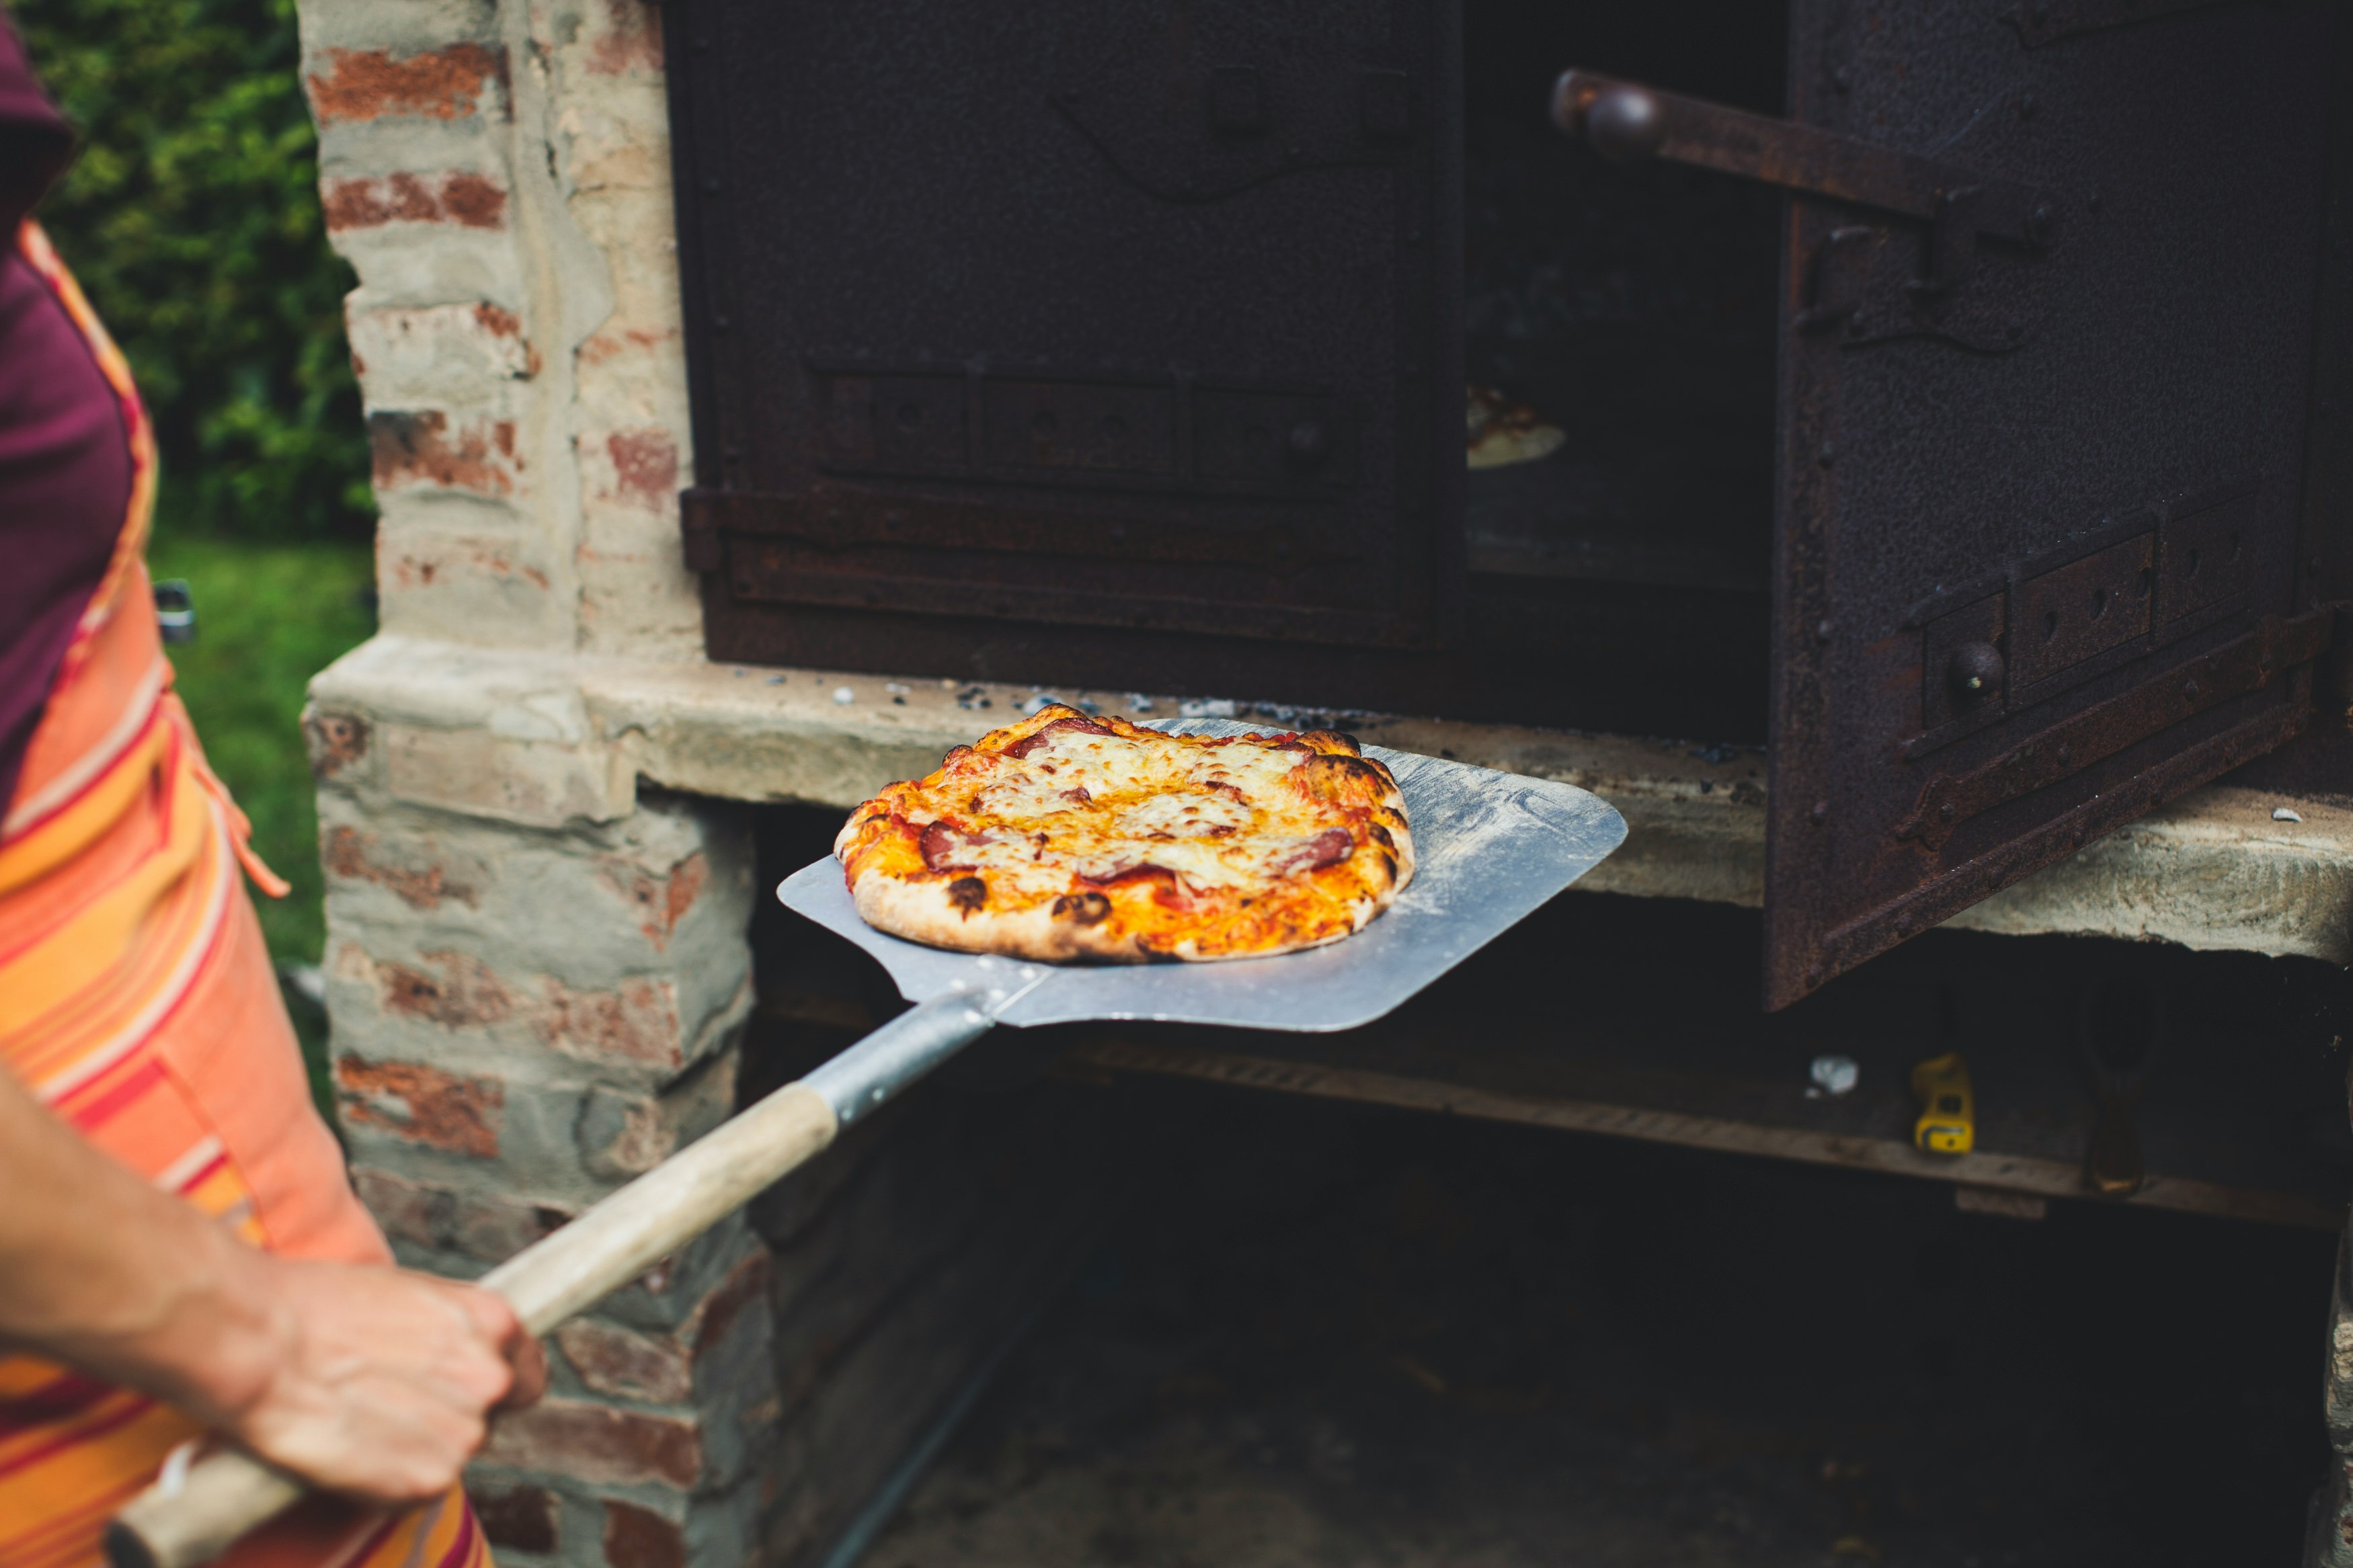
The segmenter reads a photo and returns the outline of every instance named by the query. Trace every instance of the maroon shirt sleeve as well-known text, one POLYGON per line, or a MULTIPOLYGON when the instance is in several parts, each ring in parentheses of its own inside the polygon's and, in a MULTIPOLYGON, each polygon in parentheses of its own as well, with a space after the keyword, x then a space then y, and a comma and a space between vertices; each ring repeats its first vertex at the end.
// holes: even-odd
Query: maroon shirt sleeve
POLYGON ((22 763, 79 616, 101 580, 125 518, 132 475, 127 437, 117 399, 73 320, 16 248, 18 226, 66 163, 71 149, 70 132, 31 73, 19 39, 0 13, 0 816, 14 796, 22 763))

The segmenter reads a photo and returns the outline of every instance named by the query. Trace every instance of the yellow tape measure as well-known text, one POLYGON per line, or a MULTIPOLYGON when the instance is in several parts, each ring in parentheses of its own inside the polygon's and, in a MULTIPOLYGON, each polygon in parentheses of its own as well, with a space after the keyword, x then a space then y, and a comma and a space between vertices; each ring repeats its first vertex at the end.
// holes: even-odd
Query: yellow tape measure
POLYGON ((1924 1151, 1950 1154, 1968 1152, 1973 1146, 1975 1116, 1973 1086, 1965 1059, 1957 1050, 1922 1061, 1912 1071, 1911 1087, 1922 1108, 1914 1128, 1914 1142, 1924 1151))

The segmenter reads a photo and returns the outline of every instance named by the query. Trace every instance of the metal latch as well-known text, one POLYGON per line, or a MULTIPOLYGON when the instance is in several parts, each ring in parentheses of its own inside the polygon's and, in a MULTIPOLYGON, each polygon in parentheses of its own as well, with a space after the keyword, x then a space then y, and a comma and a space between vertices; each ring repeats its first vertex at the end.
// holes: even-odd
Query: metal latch
MULTIPOLYGON (((2055 194, 1822 129, 1758 114, 1574 68, 1559 78, 1551 104, 1555 124, 1615 161, 1665 158, 1928 224, 1924 262, 1904 286, 1915 301, 1927 306, 1959 289, 1975 274, 1980 237, 2037 253, 2047 251, 2056 237, 2062 203, 2055 194)), ((1852 319, 1863 307, 1849 256, 1873 229, 1839 229, 1816 260, 1811 303, 1798 324, 1813 328, 1852 319)), ((2014 344, 2021 333, 2009 330, 2000 335, 2014 344)))

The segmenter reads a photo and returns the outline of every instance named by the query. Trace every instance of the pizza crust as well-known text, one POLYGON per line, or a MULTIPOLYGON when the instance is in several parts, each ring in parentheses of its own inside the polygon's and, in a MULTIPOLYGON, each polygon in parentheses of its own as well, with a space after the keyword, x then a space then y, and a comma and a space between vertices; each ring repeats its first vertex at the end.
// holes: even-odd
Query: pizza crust
POLYGON ((1415 858, 1402 795, 1388 770, 1335 731, 1215 738, 1167 736, 1057 705, 950 752, 934 774, 890 786, 850 815, 835 844, 859 914, 875 928, 932 946, 1050 963, 1213 962, 1297 951, 1342 940, 1375 920, 1411 879, 1415 858))

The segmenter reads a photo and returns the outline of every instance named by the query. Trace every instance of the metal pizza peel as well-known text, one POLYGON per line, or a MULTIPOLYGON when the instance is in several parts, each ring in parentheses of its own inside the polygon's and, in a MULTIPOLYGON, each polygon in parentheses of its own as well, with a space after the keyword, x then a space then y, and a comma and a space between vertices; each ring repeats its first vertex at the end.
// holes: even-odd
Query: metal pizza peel
MULTIPOLYGON (((829 1144, 843 1127, 871 1114, 988 1029, 1094 1020, 1145 1020, 1322 1033, 1355 1028, 1387 1015, 1577 880, 1620 846, 1627 827, 1606 801, 1571 785, 1370 746, 1365 753, 1388 765, 1404 795, 1418 860, 1414 878, 1388 910, 1363 931, 1328 947, 1269 957, 1206 963, 1059 966, 933 949, 872 929, 857 914, 838 862, 829 856, 794 874, 776 889, 785 905, 872 954, 913 1006, 797 1083, 782 1088, 485 1276, 480 1283, 505 1296, 532 1334, 544 1334, 632 1280, 829 1144)), ((224 1451, 165 1478, 117 1517, 106 1538, 114 1568, 195 1568, 302 1497, 301 1484, 239 1453, 224 1451)), ((1170 733, 1241 736, 1253 729, 1229 721, 1177 720, 1145 726, 1170 733)))

